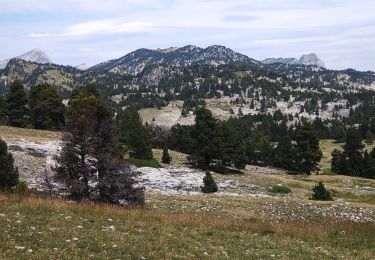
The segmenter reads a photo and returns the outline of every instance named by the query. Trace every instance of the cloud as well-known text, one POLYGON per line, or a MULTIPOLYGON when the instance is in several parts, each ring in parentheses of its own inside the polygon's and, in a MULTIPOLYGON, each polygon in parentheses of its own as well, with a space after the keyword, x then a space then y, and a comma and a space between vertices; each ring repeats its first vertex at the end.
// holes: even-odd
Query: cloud
POLYGON ((122 19, 107 19, 103 20, 98 20, 87 22, 75 24, 68 27, 61 33, 30 33, 28 36, 32 38, 55 37, 78 37, 96 35, 111 35, 127 33, 133 33, 149 31, 153 29, 154 25, 150 23, 138 21, 125 21, 122 19))
POLYGON ((121 11, 128 10, 132 8, 138 8, 142 7, 149 8, 159 8, 168 4, 171 0, 162 1, 142 0, 105 0, 107 1, 99 0, 66 0, 62 1, 58 0, 12 0, 10 1, 2 1, 1 6, 0 13, 9 13, 32 12, 71 12, 75 13, 88 12, 106 12, 121 11))
POLYGON ((78 50, 81 52, 93 52, 97 50, 94 48, 82 48, 78 50))
POLYGON ((235 22, 247 22, 252 21, 258 19, 259 19, 259 17, 247 15, 230 15, 232 16, 228 16, 224 17, 224 21, 235 22))
POLYGON ((375 52, 375 35, 374 0, 252 0, 104 0, 10 0, 1 0, 0 57, 8 57, 11 53, 17 55, 25 51, 25 45, 47 49, 59 60, 67 64, 78 64, 84 61, 92 64, 121 55, 138 48, 154 48, 192 44, 204 46, 215 44, 225 45, 255 58, 262 59, 275 56, 298 56, 306 51, 321 53, 326 63, 338 67, 346 67, 351 59, 355 68, 374 68, 375 52), (354 54, 367 52, 367 56, 354 54), (336 57, 345 57, 345 62, 336 57), (342 50, 348 53, 343 55, 342 50))
POLYGON ((335 0, 316 0, 312 1, 290 0, 264 0, 260 1, 256 0, 246 0, 244 1, 240 0, 232 3, 235 3, 232 8, 233 10, 246 11, 269 11, 276 10, 280 11, 285 10, 303 10, 322 9, 340 6, 344 2, 348 2, 345 0, 341 1, 335 0))

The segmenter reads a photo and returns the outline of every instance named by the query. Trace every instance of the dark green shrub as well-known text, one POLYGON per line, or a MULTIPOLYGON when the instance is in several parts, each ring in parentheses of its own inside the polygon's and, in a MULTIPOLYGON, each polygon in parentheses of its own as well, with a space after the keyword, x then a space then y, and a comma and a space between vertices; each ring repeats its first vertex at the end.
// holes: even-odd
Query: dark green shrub
POLYGON ((204 193, 213 193, 218 191, 218 187, 210 172, 208 171, 207 170, 205 177, 204 176, 203 181, 204 185, 201 187, 201 191, 204 193))
POLYGON ((0 189, 6 190, 11 188, 15 186, 19 183, 19 176, 18 169, 14 164, 14 160, 13 156, 9 151, 8 153, 8 148, 6 142, 0 139, 0 189))
POLYGON ((171 157, 169 154, 168 148, 166 144, 164 144, 163 150, 162 161, 161 159, 162 163, 168 164, 170 163, 172 158, 171 157))
POLYGON ((313 187, 313 194, 311 199, 314 200, 319 200, 326 201, 333 200, 331 194, 325 187, 322 181, 320 181, 317 185, 313 187))

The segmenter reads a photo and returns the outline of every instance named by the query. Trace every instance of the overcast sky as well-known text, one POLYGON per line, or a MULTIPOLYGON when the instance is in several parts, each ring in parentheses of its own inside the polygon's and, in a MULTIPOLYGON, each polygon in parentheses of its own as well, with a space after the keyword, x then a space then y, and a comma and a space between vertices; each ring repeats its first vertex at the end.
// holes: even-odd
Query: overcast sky
POLYGON ((353 68, 360 70, 375 70, 375 0, 162 0, 0 0, 0 60, 13 57, 35 48, 40 48, 46 51, 55 63, 70 65, 85 63, 91 65, 122 56, 138 48, 164 48, 172 46, 182 46, 190 44, 202 47, 216 44, 223 45, 256 59, 263 59, 269 57, 298 57, 304 53, 316 52, 325 62, 327 67, 336 69, 353 68))

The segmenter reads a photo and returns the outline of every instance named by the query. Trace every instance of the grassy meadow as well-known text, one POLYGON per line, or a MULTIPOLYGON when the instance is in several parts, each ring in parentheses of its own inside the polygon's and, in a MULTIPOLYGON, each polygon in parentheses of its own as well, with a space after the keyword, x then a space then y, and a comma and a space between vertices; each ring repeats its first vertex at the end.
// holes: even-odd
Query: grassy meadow
POLYGON ((153 259, 187 259, 198 258, 223 259, 227 258, 242 259, 288 259, 292 258, 307 259, 374 259, 375 224, 333 223, 322 223, 306 224, 295 222, 268 223, 260 220, 244 218, 228 218, 202 213, 175 213, 164 210, 138 209, 125 209, 103 205, 76 204, 57 200, 34 198, 22 198, 0 195, 0 258, 5 259, 153 259))

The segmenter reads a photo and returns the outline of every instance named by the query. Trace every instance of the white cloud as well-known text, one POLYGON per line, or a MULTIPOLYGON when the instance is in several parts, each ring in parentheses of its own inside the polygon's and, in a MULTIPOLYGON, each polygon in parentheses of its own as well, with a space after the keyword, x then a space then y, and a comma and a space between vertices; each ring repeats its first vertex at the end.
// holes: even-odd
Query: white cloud
POLYGON ((78 50, 81 52, 93 52, 97 50, 94 48, 82 48, 78 50))
POLYGON ((35 38, 50 37, 78 37, 94 35, 111 35, 125 33, 132 33, 149 31, 153 29, 154 25, 150 23, 138 21, 125 21, 122 19, 106 19, 104 20, 98 20, 76 24, 70 26, 66 28, 63 32, 59 33, 30 33, 29 37, 35 38))
POLYGON ((327 64, 331 64, 340 67, 352 66, 360 68, 374 68, 375 22, 374 14, 375 6, 374 0, 253 0, 89 0, 0 0, 1 27, 0 32, 0 56, 8 57, 10 52, 17 54, 23 51, 26 46, 44 47, 53 51, 52 56, 58 56, 66 63, 80 63, 83 58, 91 64, 121 55, 138 48, 154 48, 192 44, 203 46, 222 44, 255 58, 261 59, 274 56, 297 56, 307 51, 321 53, 327 64), (12 16, 13 12, 21 14, 15 23, 12 16), (345 57, 348 61, 342 62, 336 57, 345 57), (367 56, 356 55, 355 52, 367 53, 367 56), (85 50, 87 46, 96 50, 85 50), (346 56, 340 51, 345 49, 346 56), (353 65, 350 65, 349 60, 353 60, 353 65))
POLYGON ((70 0, 24 0, 0 0, 1 6, 0 13, 13 12, 11 13, 28 12, 74 12, 108 12, 128 10, 128 9, 138 7, 148 7, 155 8, 162 5, 163 1, 141 0, 70 0))

